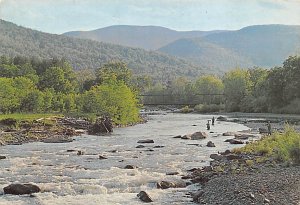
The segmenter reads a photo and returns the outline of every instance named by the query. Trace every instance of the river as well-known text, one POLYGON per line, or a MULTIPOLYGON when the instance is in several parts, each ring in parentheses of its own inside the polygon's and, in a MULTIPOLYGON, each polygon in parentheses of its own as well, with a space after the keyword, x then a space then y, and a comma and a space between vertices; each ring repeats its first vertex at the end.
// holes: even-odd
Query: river
POLYGON ((72 143, 46 143, 38 142, 19 145, 11 145, 0 147, 0 155, 5 155, 7 159, 0 160, 0 189, 12 183, 36 183, 43 191, 33 195, 36 197, 4 195, 0 195, 0 205, 55 205, 66 204, 75 205, 80 204, 91 205, 122 204, 131 205, 143 203, 136 196, 139 191, 144 190, 150 195, 154 202, 151 204, 193 204, 187 195, 189 191, 197 190, 197 186, 193 185, 183 188, 161 190, 156 188, 155 183, 162 180, 169 181, 182 181, 181 176, 186 174, 188 169, 197 168, 209 164, 209 155, 215 153, 241 145, 232 145, 223 141, 231 137, 220 136, 223 132, 245 130, 249 129, 242 125, 230 122, 217 122, 211 128, 208 138, 203 140, 186 140, 172 138, 177 135, 182 135, 199 131, 206 131, 206 121, 213 117, 209 115, 167 113, 158 115, 152 115, 147 123, 124 128, 116 128, 110 136, 96 136, 84 135, 76 137, 72 143), (136 148, 138 140, 149 139, 154 140, 155 144, 144 144, 146 148, 136 148), (206 147, 207 141, 213 141, 217 147, 206 147), (139 167, 135 169, 123 169, 127 165, 133 165, 139 167), (166 175, 167 172, 179 172, 179 175, 166 175), (78 150, 83 151, 84 155, 77 155, 78 150), (99 154, 107 158, 100 160, 99 154), (164 146, 160 148, 152 148, 157 145, 164 146))

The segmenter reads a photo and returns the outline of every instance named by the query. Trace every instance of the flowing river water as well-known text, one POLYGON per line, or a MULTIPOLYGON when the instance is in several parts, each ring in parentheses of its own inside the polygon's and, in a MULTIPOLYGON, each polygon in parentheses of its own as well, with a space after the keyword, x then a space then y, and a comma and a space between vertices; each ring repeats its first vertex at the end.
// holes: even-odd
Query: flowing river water
POLYGON ((135 196, 142 190, 147 192, 153 200, 153 204, 193 204, 188 196, 188 192, 199 189, 194 184, 185 188, 157 189, 156 182, 163 181, 182 181, 181 177, 191 168, 198 168, 209 164, 209 155, 215 153, 241 145, 231 145, 223 140, 233 137, 220 136, 223 132, 245 130, 249 129, 242 125, 230 122, 217 122, 211 128, 208 138, 203 140, 187 140, 172 138, 177 135, 182 135, 199 131, 206 131, 206 121, 213 117, 209 115, 168 113, 150 116, 150 120, 146 123, 124 128, 115 128, 113 134, 106 136, 96 136, 84 135, 76 137, 72 143, 46 143, 38 142, 19 145, 11 145, 0 147, 0 155, 5 155, 6 159, 0 161, 0 189, 12 183, 35 183, 42 189, 41 193, 34 194, 35 197, 6 195, 0 195, 0 205, 57 205, 64 204, 77 205, 82 204, 89 205, 122 204, 131 205, 143 203, 135 196), (146 148, 136 148, 138 140, 149 139, 154 140, 155 144, 144 144, 146 148), (205 147, 208 141, 214 142, 216 147, 205 147), (123 169, 127 165, 133 165, 139 167, 135 169, 123 169), (179 175, 165 175, 169 172, 179 172, 179 175), (84 155, 77 155, 77 150, 83 151, 84 155), (100 160, 99 155, 108 158, 100 160), (165 147, 153 148, 157 145, 165 147))

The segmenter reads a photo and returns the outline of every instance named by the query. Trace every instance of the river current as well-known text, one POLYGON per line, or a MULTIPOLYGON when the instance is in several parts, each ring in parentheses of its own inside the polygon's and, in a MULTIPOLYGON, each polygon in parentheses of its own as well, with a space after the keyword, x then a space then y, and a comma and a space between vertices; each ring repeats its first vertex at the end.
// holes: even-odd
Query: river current
POLYGON ((112 135, 102 136, 83 135, 74 138, 72 143, 46 143, 38 142, 19 145, 11 145, 0 147, 0 155, 5 155, 6 159, 0 161, 0 189, 3 193, 2 188, 12 183, 36 183, 43 192, 34 194, 35 197, 4 195, 0 195, 0 205, 80 205, 110 205, 121 204, 127 205, 144 204, 135 196, 142 190, 147 192, 153 200, 153 204, 193 204, 188 196, 189 192, 199 189, 194 184, 185 188, 157 189, 156 182, 163 181, 182 181, 181 177, 186 174, 189 169, 202 167, 209 164, 209 155, 215 153, 241 145, 232 145, 223 141, 232 137, 221 136, 222 132, 247 130, 248 128, 242 125, 230 122, 217 122, 211 128, 208 138, 203 140, 186 140, 172 138, 177 135, 182 135, 199 131, 206 131, 207 120, 213 117, 209 115, 164 113, 150 116, 150 120, 146 123, 124 128, 115 128, 112 135), (145 148, 135 148, 139 145, 137 141, 144 139, 153 139, 155 144, 144 144, 145 148), (215 143, 216 147, 205 147, 208 141, 215 143), (123 169, 127 165, 137 166, 137 169, 123 169), (165 175, 169 172, 179 172, 179 175, 165 175), (77 151, 82 151, 84 155, 77 155, 77 151), (106 157, 107 159, 99 159, 99 155, 106 157), (165 147, 153 148, 158 145, 165 147))

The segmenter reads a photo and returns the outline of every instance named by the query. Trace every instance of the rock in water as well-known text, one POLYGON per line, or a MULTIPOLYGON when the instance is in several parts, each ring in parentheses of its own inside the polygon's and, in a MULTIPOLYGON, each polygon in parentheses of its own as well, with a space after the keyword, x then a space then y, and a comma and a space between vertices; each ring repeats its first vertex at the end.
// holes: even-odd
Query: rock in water
POLYGON ((99 155, 99 158, 100 160, 107 159, 107 158, 101 155, 99 155))
POLYGON ((110 118, 106 117, 104 118, 98 118, 95 123, 96 124, 94 124, 89 128, 88 132, 89 134, 98 135, 102 133, 109 133, 113 132, 113 127, 112 120, 110 118))
POLYGON ((218 160, 222 160, 223 158, 223 156, 221 155, 215 154, 211 154, 210 157, 211 159, 218 160))
POLYGON ((162 181, 157 183, 157 188, 161 189, 176 188, 183 188, 187 186, 187 185, 184 181, 174 182, 162 181))
POLYGON ((217 121, 227 121, 227 118, 222 116, 219 116, 217 119, 217 121))
POLYGON ((194 132, 196 133, 184 135, 180 138, 182 139, 197 140, 201 139, 205 139, 207 137, 207 133, 205 132, 194 132))
POLYGON ((207 133, 205 132, 196 132, 191 135, 191 140, 205 139, 207 137, 207 133))
POLYGON ((0 156, 0 159, 6 159, 6 156, 0 156))
POLYGON ((172 182, 162 181, 157 183, 157 188, 163 189, 174 188, 175 186, 176 185, 172 182))
POLYGON ((183 136, 180 135, 178 135, 174 137, 172 138, 181 138, 183 136))
POLYGON ((138 166, 131 165, 127 165, 123 168, 126 169, 136 169, 137 167, 138 166))
POLYGON ((233 139, 232 139, 228 142, 231 144, 244 144, 244 142, 239 140, 233 139))
POLYGON ((12 184, 8 186, 3 188, 5 194, 22 195, 26 194, 30 194, 40 192, 40 188, 38 186, 31 184, 12 184))
POLYGON ((137 193, 137 198, 138 196, 141 201, 149 203, 149 202, 153 202, 153 201, 149 195, 144 191, 141 191, 138 195, 137 193))
POLYGON ((155 142, 151 139, 147 139, 143 140, 140 140, 136 143, 153 143, 155 142))
POLYGON ((207 147, 216 147, 215 144, 211 141, 210 141, 207 143, 207 147))

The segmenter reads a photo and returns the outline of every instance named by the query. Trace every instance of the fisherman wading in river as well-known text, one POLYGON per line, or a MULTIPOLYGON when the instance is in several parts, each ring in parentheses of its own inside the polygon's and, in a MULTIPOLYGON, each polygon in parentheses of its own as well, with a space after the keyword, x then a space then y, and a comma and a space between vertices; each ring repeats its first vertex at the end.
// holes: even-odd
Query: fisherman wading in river
POLYGON ((206 125, 207 125, 207 130, 210 130, 210 121, 209 119, 206 125))

